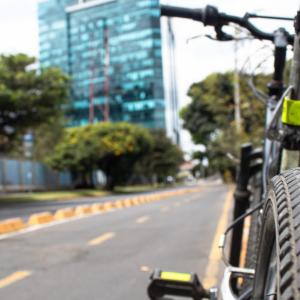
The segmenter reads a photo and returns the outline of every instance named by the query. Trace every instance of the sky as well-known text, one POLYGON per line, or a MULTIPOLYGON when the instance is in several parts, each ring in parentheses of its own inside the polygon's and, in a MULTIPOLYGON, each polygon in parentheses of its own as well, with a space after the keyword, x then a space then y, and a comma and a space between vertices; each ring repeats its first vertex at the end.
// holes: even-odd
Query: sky
MULTIPOLYGON (((194 82, 200 81, 213 72, 221 72, 233 69, 234 63, 234 47, 232 42, 222 43, 210 40, 204 37, 200 37, 187 42, 190 38, 201 35, 214 32, 209 28, 206 28, 200 23, 193 21, 178 19, 172 21, 175 34, 176 44, 176 61, 179 101, 181 107, 187 104, 190 100, 186 95, 189 86, 194 82)), ((4 54, 21 52, 38 57, 38 45, 37 0, 0 0, 0 53, 4 54)), ((274 1, 276 0, 209 0, 162 0, 162 4, 168 4, 191 7, 201 8, 208 4, 217 6, 221 12, 242 16, 247 12, 260 14, 293 17, 299 7, 300 1, 296 0, 274 1)), ((252 67, 266 57, 271 56, 272 51, 270 43, 249 41, 239 44, 238 56, 240 68, 244 67, 250 53, 254 57, 250 60, 252 67), (264 44, 267 46, 264 50, 260 50, 264 44)), ((262 30, 271 32, 279 27, 283 26, 293 33, 292 22, 276 22, 264 20, 254 21, 262 30)), ((183 147, 186 151, 192 147, 191 141, 189 136, 186 131, 182 136, 183 147)), ((269 69, 272 61, 268 59, 268 63, 265 66, 265 70, 269 69)))

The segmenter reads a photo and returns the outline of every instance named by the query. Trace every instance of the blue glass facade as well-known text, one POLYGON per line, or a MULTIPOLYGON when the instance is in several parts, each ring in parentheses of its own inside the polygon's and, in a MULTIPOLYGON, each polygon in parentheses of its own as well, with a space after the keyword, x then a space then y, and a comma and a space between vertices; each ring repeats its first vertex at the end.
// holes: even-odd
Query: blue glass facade
POLYGON ((149 128, 166 128, 164 88, 162 66, 162 54, 159 0, 43 0, 39 4, 40 46, 40 67, 59 66, 72 77, 72 98, 70 120, 70 125, 75 126, 83 125, 91 121, 91 111, 94 122, 104 120, 109 109, 109 119, 113 121, 126 121, 141 124, 149 128))

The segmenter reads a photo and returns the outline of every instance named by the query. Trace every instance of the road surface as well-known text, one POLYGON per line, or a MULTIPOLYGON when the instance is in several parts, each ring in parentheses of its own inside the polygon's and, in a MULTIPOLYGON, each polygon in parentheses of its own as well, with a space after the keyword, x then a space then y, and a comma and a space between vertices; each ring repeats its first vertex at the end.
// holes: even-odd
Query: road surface
POLYGON ((83 218, 21 234, 17 234, 5 239, 0 239, 0 299, 15 300, 116 300, 147 300, 146 289, 148 284, 149 272, 156 267, 174 271, 197 272, 202 278, 207 276, 209 263, 208 257, 212 252, 212 245, 221 215, 223 215, 224 202, 229 189, 224 184, 202 188, 200 192, 174 197, 169 199, 83 218))
MULTIPOLYGON (((109 201, 114 201, 122 199, 129 198, 148 194, 151 192, 145 192, 143 193, 121 194, 117 194, 98 197, 92 197, 82 198, 71 200, 60 200, 58 201, 54 200, 48 201, 37 201, 25 203, 0 203, 0 220, 2 220, 19 217, 26 220, 33 214, 47 211, 48 212, 53 213, 57 210, 63 208, 73 208, 79 205, 89 205, 95 203, 99 203, 109 201)), ((150 193, 160 193, 166 191, 177 189, 178 190, 193 187, 194 185, 188 187, 184 186, 176 188, 163 189, 159 189, 150 193)))

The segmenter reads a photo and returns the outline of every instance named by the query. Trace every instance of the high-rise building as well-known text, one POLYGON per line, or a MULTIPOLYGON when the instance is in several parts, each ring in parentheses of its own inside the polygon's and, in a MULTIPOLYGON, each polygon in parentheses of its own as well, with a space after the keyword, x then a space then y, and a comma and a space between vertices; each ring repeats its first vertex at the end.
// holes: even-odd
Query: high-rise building
MULTIPOLYGON (((178 128, 166 123, 169 118, 167 114, 177 114, 176 103, 174 105, 174 95, 167 96, 171 93, 165 93, 162 60, 162 45, 159 0, 41 0, 39 4, 40 50, 40 64, 42 68, 53 66, 57 66, 70 75, 72 80, 71 99, 69 114, 71 126, 78 126, 102 120, 125 121, 144 125, 145 127, 166 129, 175 142, 178 137, 178 128)), ((171 116, 172 121, 177 117, 171 116)), ((169 77, 167 84, 171 83, 169 77)))

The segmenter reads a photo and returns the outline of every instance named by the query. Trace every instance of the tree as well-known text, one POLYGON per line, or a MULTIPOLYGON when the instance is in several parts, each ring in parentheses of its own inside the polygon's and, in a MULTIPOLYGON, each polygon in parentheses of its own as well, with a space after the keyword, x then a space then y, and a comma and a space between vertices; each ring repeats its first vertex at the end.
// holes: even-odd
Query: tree
POLYGON ((98 140, 94 138, 95 132, 94 128, 90 125, 77 128, 70 128, 66 129, 60 142, 55 147, 53 153, 46 158, 46 163, 54 169, 61 171, 68 171, 71 173, 73 181, 76 187, 84 187, 91 186, 92 184, 90 176, 91 172, 96 169, 96 155, 101 156, 101 149, 98 140))
POLYGON ((66 129, 65 134, 61 142, 55 147, 53 155, 49 156, 47 160, 48 164, 55 169, 60 170, 69 170, 72 174, 75 180, 77 187, 85 187, 91 184, 90 176, 92 171, 100 169, 106 174, 107 180, 107 189, 113 190, 116 185, 125 183, 132 173, 135 162, 152 147, 152 139, 148 130, 133 124, 123 123, 111 123, 100 123, 77 128, 66 129))
POLYGON ((171 140, 166 136, 165 131, 161 130, 154 130, 151 132, 154 141, 154 145, 152 149, 141 158, 136 164, 135 169, 135 173, 146 177, 150 179, 155 176, 158 182, 164 182, 167 177, 170 176, 175 177, 178 171, 180 165, 183 161, 183 153, 177 145, 173 144, 171 140))
POLYGON ((63 136, 66 123, 66 120, 62 112, 62 116, 55 116, 49 119, 48 122, 37 127, 32 131, 34 141, 33 142, 32 156, 34 160, 40 161, 44 161, 47 157, 47 156, 52 154, 54 147, 59 143, 63 136))
POLYGON ((18 139, 21 136, 29 130, 32 130, 43 124, 47 124, 50 120, 61 114, 62 105, 68 101, 69 91, 69 78, 58 69, 51 68, 38 71, 33 68, 35 59, 24 54, 18 54, 16 55, 0 56, 0 151, 8 150, 18 139))
POLYGON ((107 177, 107 187, 110 191, 117 185, 125 184, 133 173, 135 163, 153 147, 153 140, 148 130, 136 125, 125 123, 106 123, 101 126, 101 130, 99 130, 99 136, 101 136, 101 141, 105 154, 98 160, 97 164, 100 169, 103 170, 107 177))
MULTIPOLYGON (((181 116, 184 121, 184 128, 189 130, 195 143, 205 145, 207 149, 207 155, 210 164, 210 168, 219 171, 223 174, 229 171, 234 177, 235 169, 234 162, 227 158, 228 153, 238 158, 240 145, 244 142, 251 141, 256 145, 260 145, 262 140, 264 124, 264 104, 256 99, 247 82, 247 74, 241 74, 240 79, 242 128, 241 132, 236 132, 234 121, 233 74, 231 71, 226 73, 215 73, 210 75, 201 82, 193 84, 190 88, 188 94, 192 99, 191 103, 181 111, 181 116)), ((262 90, 266 91, 266 85, 270 80, 270 76, 261 74, 256 77, 256 85, 262 90)))

